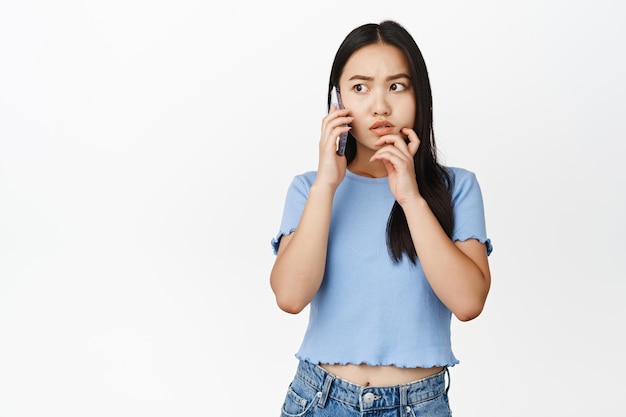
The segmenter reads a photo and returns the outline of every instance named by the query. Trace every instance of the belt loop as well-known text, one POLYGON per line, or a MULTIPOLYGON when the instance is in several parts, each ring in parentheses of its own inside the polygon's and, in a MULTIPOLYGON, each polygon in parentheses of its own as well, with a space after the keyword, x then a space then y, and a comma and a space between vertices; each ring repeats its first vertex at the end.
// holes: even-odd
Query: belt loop
POLYGON ((331 386, 335 378, 333 374, 327 373, 326 376, 322 389, 321 396, 319 400, 318 405, 320 408, 324 408, 326 404, 329 394, 331 386))
POLYGON ((402 385, 399 387, 400 399, 400 406, 401 416, 408 415, 407 411, 408 399, 408 393, 409 385, 405 384, 406 385, 402 385))
MULTIPOLYGON (((446 393, 447 395, 451 384, 451 379, 449 369, 446 365, 445 369, 447 376, 448 382, 446 388, 446 393)), ((445 378, 444 379, 445 381, 445 378)))

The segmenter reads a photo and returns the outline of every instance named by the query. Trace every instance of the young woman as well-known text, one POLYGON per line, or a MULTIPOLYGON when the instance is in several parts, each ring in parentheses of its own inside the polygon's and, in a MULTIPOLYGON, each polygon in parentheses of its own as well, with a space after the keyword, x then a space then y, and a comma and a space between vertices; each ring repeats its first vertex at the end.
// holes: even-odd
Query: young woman
POLYGON ((474 174, 463 169, 439 165, 432 126, 432 99, 427 69, 420 50, 411 35, 397 22, 385 21, 379 24, 365 24, 350 32, 337 51, 330 75, 329 92, 337 85, 345 110, 332 105, 322 122, 318 169, 295 177, 289 187, 279 233, 272 243, 277 256, 269 279, 279 308, 294 315, 310 304, 309 324, 297 355, 299 365, 282 408, 282 416, 359 416, 372 411, 378 416, 450 416, 445 375, 458 361, 451 350, 450 331, 451 314, 465 322, 481 314, 490 286, 488 258, 492 248, 486 232, 481 190, 474 174), (346 156, 337 155, 337 137, 348 131, 346 156))

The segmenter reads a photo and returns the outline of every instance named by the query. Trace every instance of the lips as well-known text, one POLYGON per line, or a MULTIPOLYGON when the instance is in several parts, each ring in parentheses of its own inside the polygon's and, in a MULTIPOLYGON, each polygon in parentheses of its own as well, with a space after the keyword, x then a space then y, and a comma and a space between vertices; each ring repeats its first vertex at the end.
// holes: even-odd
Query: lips
POLYGON ((380 120, 371 125, 370 130, 371 131, 377 135, 380 136, 386 135, 392 133, 395 127, 391 122, 384 120, 380 120))

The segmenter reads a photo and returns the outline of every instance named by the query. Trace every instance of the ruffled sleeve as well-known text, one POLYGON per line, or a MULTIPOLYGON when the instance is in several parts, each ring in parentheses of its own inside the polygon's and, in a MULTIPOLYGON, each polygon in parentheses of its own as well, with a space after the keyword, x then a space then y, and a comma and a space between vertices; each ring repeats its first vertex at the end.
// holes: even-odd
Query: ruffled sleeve
POLYGON ((487 236, 483 202, 481 189, 475 174, 469 171, 458 168, 451 169, 453 185, 452 199, 454 218, 454 228, 452 236, 452 241, 464 241, 470 239, 476 239, 486 245, 487 255, 491 254, 493 247, 491 241, 487 236))
POLYGON ((291 233, 296 230, 306 203, 311 185, 315 178, 314 171, 294 177, 288 189, 284 205, 282 218, 279 230, 275 237, 271 239, 271 244, 274 254, 277 254, 280 243, 281 237, 291 233))

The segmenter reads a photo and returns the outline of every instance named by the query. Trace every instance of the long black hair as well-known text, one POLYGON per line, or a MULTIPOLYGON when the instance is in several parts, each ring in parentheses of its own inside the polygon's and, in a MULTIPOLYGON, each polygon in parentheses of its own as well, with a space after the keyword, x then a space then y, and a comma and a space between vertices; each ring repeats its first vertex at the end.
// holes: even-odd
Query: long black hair
MULTIPOLYGON (((379 24, 370 23, 357 27, 348 34, 337 50, 330 74, 328 104, 330 108, 330 92, 333 86, 338 84, 345 65, 354 52, 365 46, 380 43, 392 45, 403 51, 409 66, 416 106, 414 129, 420 140, 420 144, 414 159, 415 174, 419 190, 433 212, 446 234, 451 238, 454 222, 451 195, 451 178, 447 170, 438 162, 433 127, 432 94, 426 65, 421 52, 415 41, 405 28, 393 21, 384 21, 379 24)), ((417 255, 403 210, 396 200, 388 218, 386 234, 388 251, 394 262, 399 262, 405 254, 413 264, 417 263, 417 255)), ((354 137, 349 133, 345 155, 348 163, 355 159, 356 153, 356 142, 354 137)))

